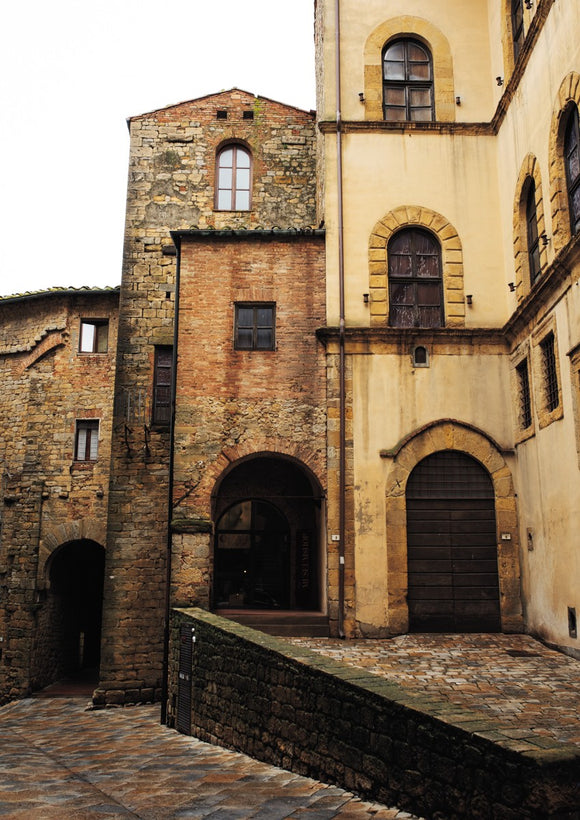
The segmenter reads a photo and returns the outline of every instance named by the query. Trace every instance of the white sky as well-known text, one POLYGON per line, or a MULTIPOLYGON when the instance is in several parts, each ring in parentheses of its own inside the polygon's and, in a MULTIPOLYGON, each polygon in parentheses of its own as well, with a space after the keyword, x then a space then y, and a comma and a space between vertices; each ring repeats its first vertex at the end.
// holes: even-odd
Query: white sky
POLYGON ((313 28, 313 0, 292 0, 291 4, 270 0, 109 0, 5 0, 0 26, 0 215, 3 232, 0 259, 0 295, 59 286, 102 286, 120 284, 129 137, 125 118, 234 86, 309 110, 315 108, 313 28))

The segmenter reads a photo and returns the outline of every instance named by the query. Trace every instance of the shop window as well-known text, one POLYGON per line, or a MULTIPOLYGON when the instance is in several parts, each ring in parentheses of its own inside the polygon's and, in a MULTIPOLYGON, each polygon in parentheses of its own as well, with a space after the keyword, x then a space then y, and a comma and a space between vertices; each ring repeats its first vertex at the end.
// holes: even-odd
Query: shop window
POLYGON ((75 450, 75 460, 81 462, 89 462, 96 461, 98 456, 98 446, 99 424, 99 420, 77 420, 76 425, 75 450))
POLYGON ((417 122, 434 120, 433 87, 433 71, 431 54, 425 46, 414 40, 406 39, 398 39, 386 45, 383 54, 383 101, 384 119, 388 121, 412 121, 417 122))
POLYGON ((578 108, 573 106, 566 127, 564 142, 564 153, 566 172, 567 189, 569 202, 571 230, 573 235, 580 231, 580 148, 578 108))
POLYGON ((153 395, 153 400, 152 423, 161 426, 169 426, 171 417, 171 392, 173 369, 173 349, 170 347, 155 347, 153 395))
POLYGON ((443 326, 443 298, 440 245, 433 235, 422 229, 413 228, 402 230, 395 234, 388 244, 389 310, 389 324, 394 327, 413 327, 430 328, 443 326))
POLYGON ((218 153, 216 167, 216 210, 235 211, 246 211, 250 209, 251 195, 251 175, 252 167, 251 156, 248 150, 241 145, 229 144, 218 153))
POLYGON ((82 353, 107 353, 108 349, 108 335, 109 325, 108 320, 82 319, 80 327, 80 334, 79 351, 82 353))
POLYGON ((235 305, 234 347, 238 350, 275 350, 275 305, 270 303, 245 303, 235 305))

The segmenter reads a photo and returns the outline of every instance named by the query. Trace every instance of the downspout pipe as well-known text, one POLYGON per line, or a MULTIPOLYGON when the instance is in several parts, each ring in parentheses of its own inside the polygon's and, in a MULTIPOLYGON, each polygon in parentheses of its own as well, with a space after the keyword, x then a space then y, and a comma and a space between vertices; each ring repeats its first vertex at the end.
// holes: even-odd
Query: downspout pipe
POLYGON ((343 161, 341 95, 340 11, 340 0, 335 0, 335 65, 337 141, 336 145, 337 161, 338 251, 339 283, 339 577, 338 600, 338 633, 340 638, 345 638, 344 623, 345 591, 346 483, 346 416, 345 305, 344 241, 343 218, 343 161))
POLYGON ((168 724, 168 692, 171 598, 172 558, 172 531, 171 526, 173 511, 174 468, 175 434, 175 420, 178 350, 179 312, 181 249, 178 237, 172 237, 177 247, 177 256, 175 286, 174 317, 172 360, 171 404, 169 439, 168 486, 166 562, 165 582, 164 615, 163 658, 161 700, 161 716, 160 721, 163 726, 168 724))

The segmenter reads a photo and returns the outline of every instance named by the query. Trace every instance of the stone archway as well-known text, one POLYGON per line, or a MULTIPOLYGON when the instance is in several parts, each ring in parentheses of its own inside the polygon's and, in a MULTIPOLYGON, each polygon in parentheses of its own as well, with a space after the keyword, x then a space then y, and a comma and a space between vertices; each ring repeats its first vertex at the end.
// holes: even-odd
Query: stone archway
POLYGON ((495 504, 501 627, 503 632, 515 632, 523 630, 520 590, 519 534, 517 520, 517 505, 511 472, 505 460, 503 451, 491 437, 474 427, 456 420, 444 419, 425 426, 406 437, 389 455, 393 460, 387 479, 386 505, 388 610, 388 629, 391 634, 407 632, 409 628, 408 591, 408 545, 406 492, 409 477, 414 468, 426 457, 440 451, 454 450, 472 457, 484 467, 491 479, 495 504))
POLYGON ((233 464, 216 489, 213 514, 215 529, 213 555, 214 570, 212 604, 214 609, 306 611, 320 611, 322 604, 321 530, 322 496, 312 477, 301 464, 274 454, 261 453, 233 464))
POLYGON ((88 539, 66 542, 52 553, 46 565, 46 584, 41 607, 38 613, 38 625, 33 663, 32 677, 33 689, 42 688, 55 681, 84 674, 92 674, 96 680, 100 663, 100 654, 105 552, 104 548, 96 542, 88 539))

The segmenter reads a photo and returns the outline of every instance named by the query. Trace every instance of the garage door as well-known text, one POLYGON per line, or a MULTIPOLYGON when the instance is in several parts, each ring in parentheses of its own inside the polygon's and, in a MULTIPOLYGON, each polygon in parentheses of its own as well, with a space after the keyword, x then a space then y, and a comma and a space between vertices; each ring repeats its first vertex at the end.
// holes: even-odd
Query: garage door
POLYGON ((427 457, 413 470, 407 485, 408 578, 408 597, 410 629, 417 632, 496 632, 501 630, 494 496, 492 483, 488 473, 477 461, 459 451, 443 451, 427 457))

